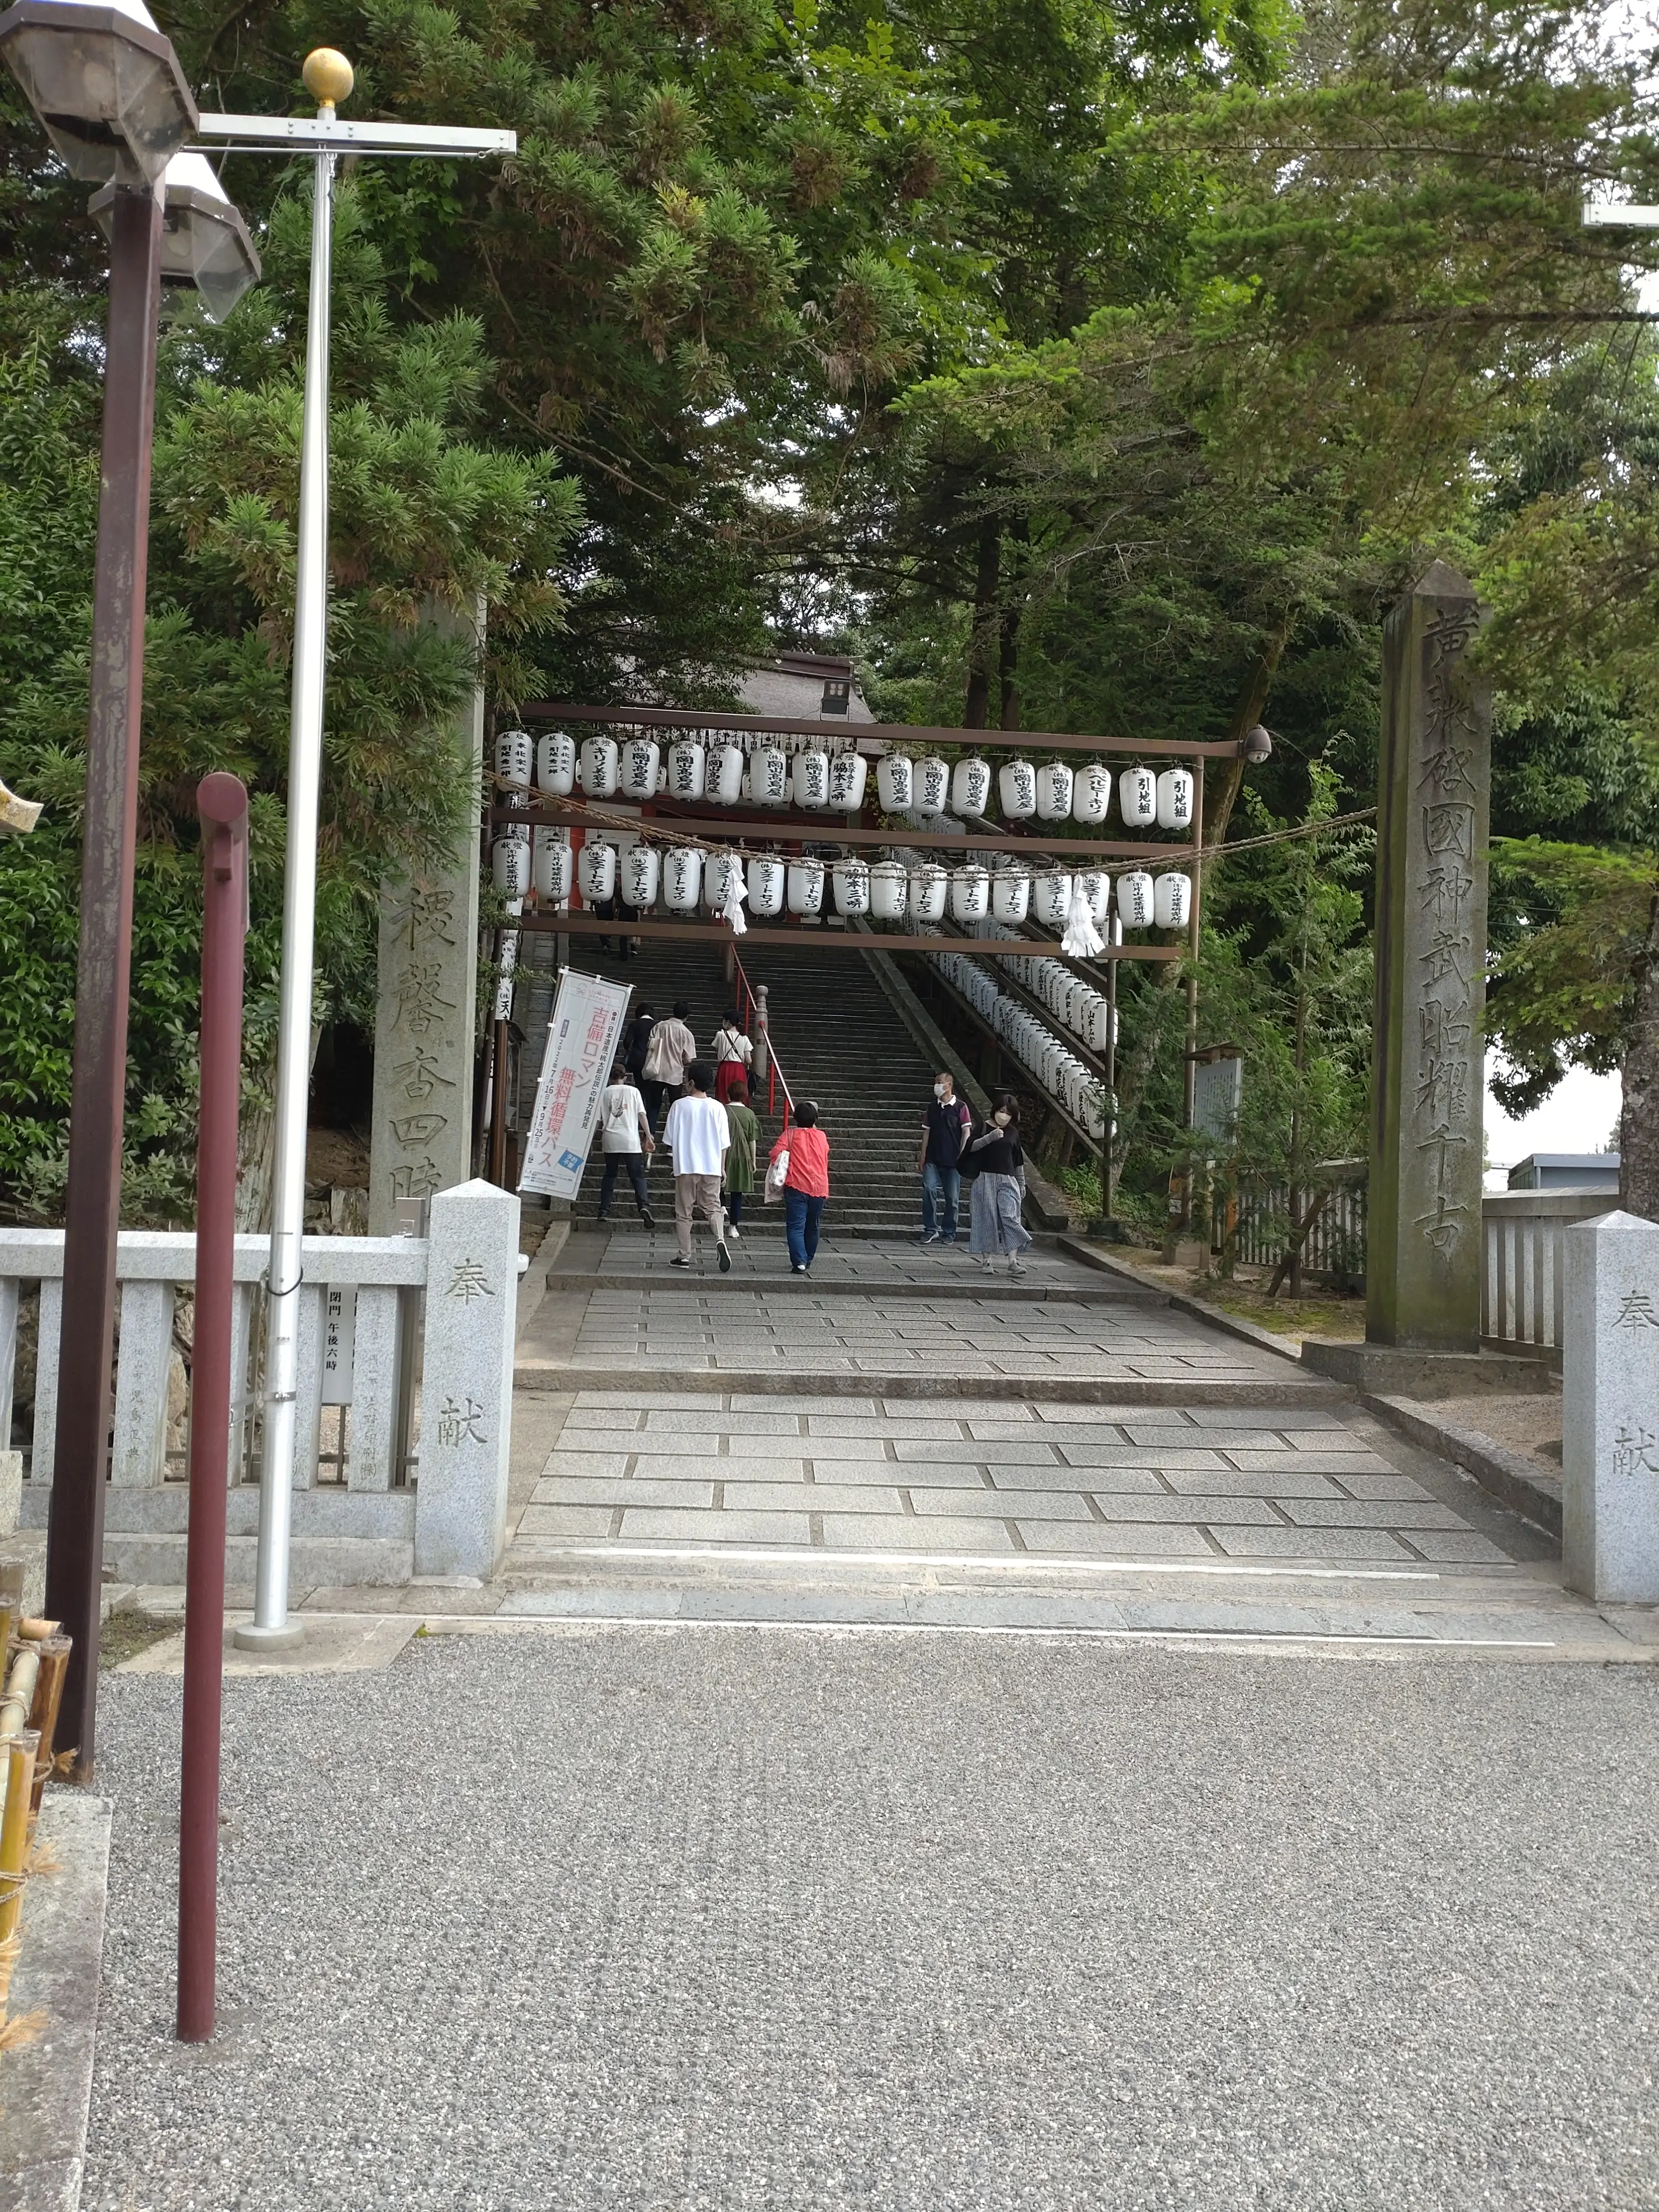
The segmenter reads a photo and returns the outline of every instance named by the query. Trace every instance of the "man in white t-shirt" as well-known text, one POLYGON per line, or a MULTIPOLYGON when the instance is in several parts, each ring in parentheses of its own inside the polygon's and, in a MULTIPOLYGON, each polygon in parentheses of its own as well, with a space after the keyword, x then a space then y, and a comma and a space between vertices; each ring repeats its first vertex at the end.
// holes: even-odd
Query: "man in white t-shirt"
POLYGON ((730 1130, 725 1106, 708 1095, 714 1077, 708 1062, 693 1060, 684 1071, 685 1093, 670 1106, 664 1139, 673 1158, 678 1253, 672 1265, 690 1268, 694 1208, 702 1207, 715 1240, 720 1273, 729 1272, 731 1266, 720 1200, 724 1157, 730 1145, 730 1130))
POLYGON ((611 1210, 618 1169, 627 1170, 642 1224, 649 1230, 656 1226, 648 1202, 645 1160, 655 1151, 641 1095, 633 1084, 624 1063, 619 1060, 612 1068, 611 1083, 602 1095, 599 1129, 605 1164, 599 1194, 598 1219, 605 1224, 613 1218, 611 1210))

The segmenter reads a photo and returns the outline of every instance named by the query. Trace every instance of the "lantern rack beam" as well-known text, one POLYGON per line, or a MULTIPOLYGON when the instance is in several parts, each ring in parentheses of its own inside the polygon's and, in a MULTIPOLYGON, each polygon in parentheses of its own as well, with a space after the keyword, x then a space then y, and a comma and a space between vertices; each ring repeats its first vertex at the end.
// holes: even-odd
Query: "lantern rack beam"
MULTIPOLYGON (((717 807, 658 798, 647 802, 653 813, 637 817, 638 824, 683 822, 702 836, 717 834, 729 838, 953 850, 964 857, 970 852, 988 851, 1021 854, 1033 860, 1048 854, 1101 860, 1152 860, 1179 867, 1191 865, 1199 855, 1193 842, 1145 842, 1075 837, 1051 837, 1036 831, 1024 836, 977 832, 957 833, 842 827, 842 817, 794 810, 772 810, 763 816, 738 817, 717 807)), ((539 803, 529 807, 490 806, 486 811, 491 823, 544 825, 564 823, 589 828, 603 835, 630 835, 637 819, 630 815, 625 822, 605 817, 602 801, 597 812, 577 802, 544 795, 539 803)))
MULTIPOLYGON (((526 914, 508 919, 505 927, 540 933, 612 936, 742 945, 846 950, 869 952, 931 954, 968 948, 989 958, 1031 954, 1031 940, 984 940, 859 932, 818 924, 810 927, 774 927, 751 923, 741 939, 735 939, 730 927, 722 922, 671 922, 612 918, 583 911, 567 915, 526 914)), ((1165 963, 1183 957, 1184 946, 1125 943, 1093 956, 1101 962, 1119 958, 1147 963, 1165 963)))
POLYGON ((1037 731, 1007 731, 841 721, 836 718, 795 719, 773 716, 688 710, 641 705, 586 706, 559 702, 532 702, 520 709, 526 721, 581 722, 614 726, 647 727, 784 735, 869 738, 897 752, 921 744, 967 747, 980 752, 1068 751, 1178 759, 1247 757, 1243 741, 1145 740, 1037 731))

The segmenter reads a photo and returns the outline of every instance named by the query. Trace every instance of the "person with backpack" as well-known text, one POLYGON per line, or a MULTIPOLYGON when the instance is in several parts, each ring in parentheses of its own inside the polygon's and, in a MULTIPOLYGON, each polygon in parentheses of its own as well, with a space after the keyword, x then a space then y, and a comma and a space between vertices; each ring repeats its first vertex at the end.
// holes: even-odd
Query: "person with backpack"
POLYGON ((726 1165, 725 1203, 729 1238, 738 1239, 744 1199, 754 1192, 756 1179, 756 1157, 760 1121, 750 1105, 751 1080, 745 1073, 724 1101, 731 1139, 726 1165))
POLYGON ((695 1037, 690 1025, 690 1008, 684 1000, 675 1001, 671 1018, 653 1024, 643 1060, 641 1088, 652 1133, 656 1134, 665 1096, 679 1091, 696 1053, 695 1037))
POLYGON ((651 1032, 654 1025, 653 1008, 641 1000, 629 1021, 623 1036, 621 1054, 629 1074, 638 1087, 642 1076, 651 1032))
POLYGON ((818 1245, 821 1218, 829 1194, 829 1146, 826 1134, 819 1127, 817 1103, 805 1099, 795 1109, 793 1125, 784 1129, 769 1155, 774 1171, 780 1169, 786 1212, 786 1231, 793 1273, 808 1276, 818 1245))
POLYGON ((966 1102, 957 1096, 951 1071, 939 1070, 923 1121, 918 1164, 922 1179, 922 1244, 957 1242, 959 1206, 961 1154, 972 1132, 972 1113, 966 1102))
POLYGON ((1023 1225, 1022 1212, 1024 1193, 1024 1167, 1018 1118, 1018 1103, 1012 1094, 1005 1092, 995 1097, 991 1119, 969 1139, 962 1157, 963 1170, 971 1176, 970 1220, 970 1250, 979 1267, 989 1273, 999 1254, 1007 1256, 1010 1274, 1018 1278, 1025 1273, 1022 1253, 1033 1241, 1023 1225))
POLYGON ((720 1273, 729 1273, 732 1262, 726 1238, 720 1191, 730 1135, 726 1108, 710 1096, 713 1070, 706 1061, 693 1060, 685 1070, 685 1090, 669 1109, 664 1139, 673 1161, 678 1251, 672 1266, 690 1268, 694 1211, 700 1207, 708 1219, 715 1243, 720 1273))
POLYGON ((746 1092, 754 1049, 752 1042, 734 1018, 717 1030, 711 1049, 716 1069, 715 1097, 724 1103, 740 1090, 746 1092))
POLYGON ((641 1095, 633 1083, 624 1061, 619 1060, 612 1068, 611 1083, 602 1095, 599 1125, 604 1166, 599 1200, 598 1220, 607 1224, 614 1218, 611 1211, 618 1169, 626 1168, 642 1225, 653 1231, 656 1225, 648 1202, 646 1162, 655 1148, 641 1095))

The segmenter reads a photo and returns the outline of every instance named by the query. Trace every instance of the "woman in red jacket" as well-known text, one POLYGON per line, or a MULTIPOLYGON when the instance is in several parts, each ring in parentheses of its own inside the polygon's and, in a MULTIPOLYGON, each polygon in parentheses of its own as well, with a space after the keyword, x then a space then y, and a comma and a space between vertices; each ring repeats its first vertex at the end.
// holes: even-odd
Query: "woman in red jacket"
POLYGON ((787 1127, 773 1147, 770 1158, 774 1163, 787 1156, 784 1190, 787 1235, 793 1273, 808 1275, 817 1247, 821 1217, 829 1192, 829 1147, 827 1137, 818 1126, 818 1109, 814 1101, 803 1101, 795 1110, 793 1127, 787 1127))

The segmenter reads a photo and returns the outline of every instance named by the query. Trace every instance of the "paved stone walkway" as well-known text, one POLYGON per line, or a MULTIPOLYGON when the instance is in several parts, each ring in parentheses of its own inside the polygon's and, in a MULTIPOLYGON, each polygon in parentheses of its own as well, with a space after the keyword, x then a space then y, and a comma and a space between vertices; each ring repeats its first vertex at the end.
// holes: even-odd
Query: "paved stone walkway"
POLYGON ((578 1394, 518 1528, 517 1559, 543 1538, 936 1552, 1503 1564, 1510 1555, 1395 1465, 1370 1424, 1361 1433, 1335 1413, 1251 1408, 1185 1411, 958 1400, 923 1410, 913 1401, 731 1395, 688 1404, 679 1393, 617 1391, 578 1394))

